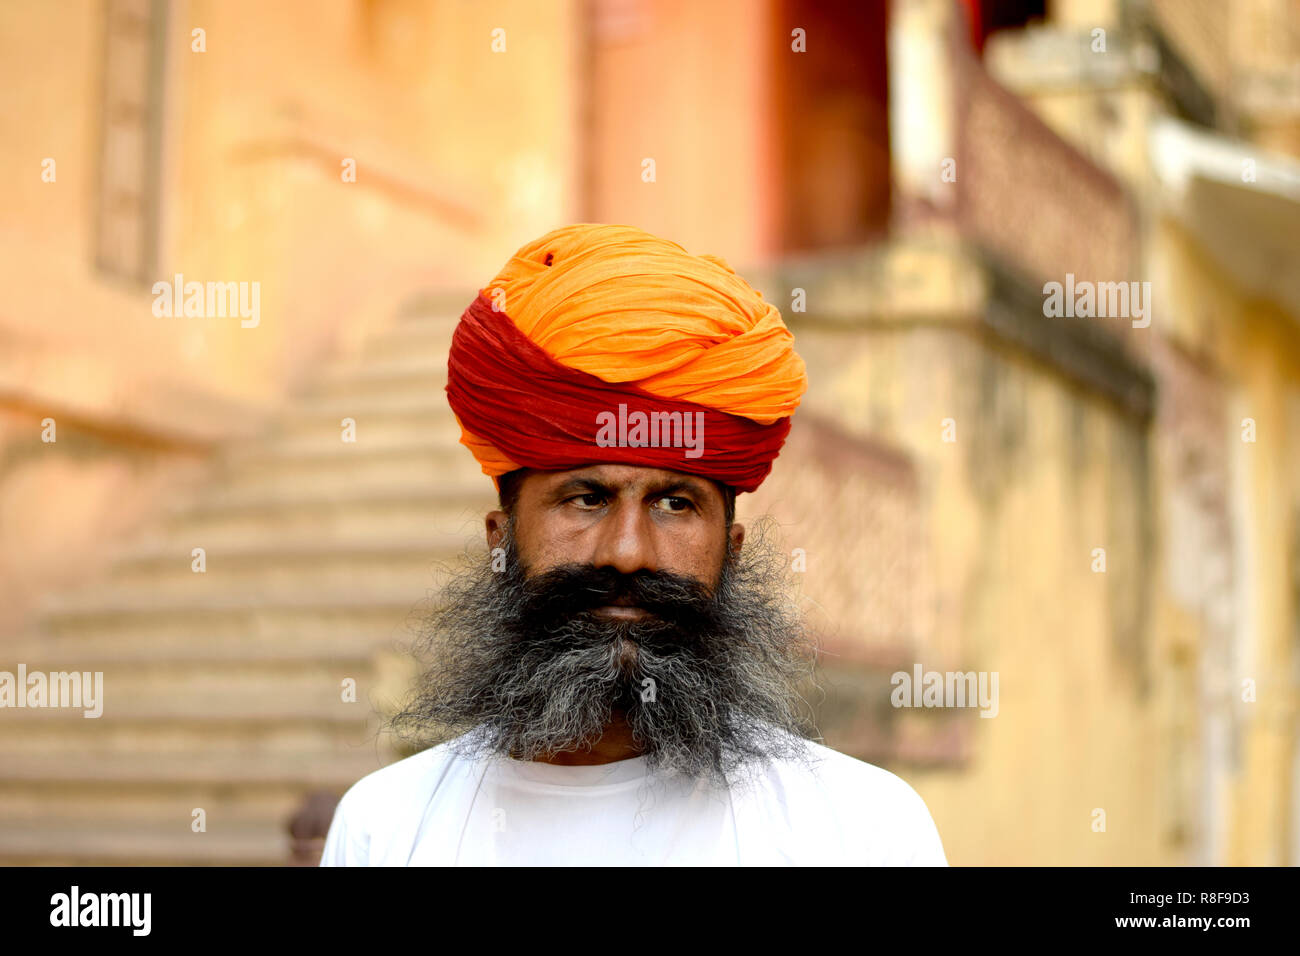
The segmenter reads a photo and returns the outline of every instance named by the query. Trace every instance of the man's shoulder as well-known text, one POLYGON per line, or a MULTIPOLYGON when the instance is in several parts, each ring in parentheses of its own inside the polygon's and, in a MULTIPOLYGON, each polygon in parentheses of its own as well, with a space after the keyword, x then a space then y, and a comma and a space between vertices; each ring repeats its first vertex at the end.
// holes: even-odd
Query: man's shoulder
POLYGON ((874 858, 882 848, 890 861, 932 865, 947 865, 939 836, 926 802, 911 785, 895 773, 808 739, 803 742, 805 758, 779 761, 773 769, 773 782, 780 790, 780 802, 795 818, 818 819, 838 830, 849 843, 872 846, 874 858))
POLYGON ((901 777, 886 769, 810 740, 805 742, 810 759, 809 768, 825 783, 839 792, 857 797, 868 796, 876 800, 892 803, 913 804, 921 800, 919 794, 901 777))
POLYGON ((356 782, 344 793, 337 806, 327 839, 322 861, 323 866, 376 864, 388 858, 391 849, 402 844, 413 828, 417 828, 429 801, 442 782, 465 766, 465 761, 453 750, 453 741, 435 746, 371 772, 356 782))
POLYGON ((453 740, 432 747, 396 761, 372 772, 355 782, 344 794, 340 801, 340 808, 358 811, 395 810, 397 803, 420 799, 421 794, 427 795, 454 766, 463 759, 453 749, 453 740))

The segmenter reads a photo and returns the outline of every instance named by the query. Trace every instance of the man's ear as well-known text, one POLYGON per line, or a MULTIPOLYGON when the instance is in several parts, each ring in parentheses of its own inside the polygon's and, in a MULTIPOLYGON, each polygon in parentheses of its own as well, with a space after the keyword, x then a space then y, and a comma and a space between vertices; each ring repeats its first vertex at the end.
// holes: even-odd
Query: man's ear
POLYGON ((494 510, 487 514, 485 520, 487 542, 489 550, 499 547, 504 538, 509 520, 509 515, 503 510, 494 510))
POLYGON ((738 522, 733 522, 728 535, 728 546, 730 554, 734 557, 739 555, 745 538, 745 529, 744 525, 738 522))

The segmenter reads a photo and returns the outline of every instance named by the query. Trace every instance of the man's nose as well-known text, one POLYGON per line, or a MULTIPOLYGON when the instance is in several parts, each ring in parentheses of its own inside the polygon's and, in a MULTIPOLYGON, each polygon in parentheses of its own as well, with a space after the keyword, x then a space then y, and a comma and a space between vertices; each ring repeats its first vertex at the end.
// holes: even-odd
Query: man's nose
POLYGON ((609 567, 628 575, 641 570, 659 570, 650 515, 645 508, 631 503, 620 503, 611 508, 595 529, 596 541, 591 560, 595 567, 609 567))

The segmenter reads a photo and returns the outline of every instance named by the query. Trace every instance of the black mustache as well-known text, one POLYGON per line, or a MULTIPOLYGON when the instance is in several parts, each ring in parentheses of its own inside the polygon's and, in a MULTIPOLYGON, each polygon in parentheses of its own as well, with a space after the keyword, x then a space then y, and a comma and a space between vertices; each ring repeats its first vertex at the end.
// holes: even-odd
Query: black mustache
POLYGON ((582 612, 617 603, 626 603, 640 608, 668 622, 698 624, 711 617, 714 599, 709 587, 696 579, 670 572, 645 570, 625 574, 613 568, 579 564, 571 564, 553 568, 527 579, 524 584, 524 609, 529 620, 562 619, 582 612))

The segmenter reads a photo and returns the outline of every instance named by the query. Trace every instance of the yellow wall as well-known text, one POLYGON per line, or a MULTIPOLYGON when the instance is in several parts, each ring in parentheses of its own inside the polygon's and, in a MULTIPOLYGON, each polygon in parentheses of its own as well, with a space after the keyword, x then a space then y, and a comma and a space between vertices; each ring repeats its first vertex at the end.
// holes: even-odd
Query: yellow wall
POLYGON ((1239 707, 1244 719, 1240 771, 1231 777, 1224 824, 1230 836, 1229 864, 1296 865, 1286 846, 1294 826, 1293 762, 1300 719, 1300 686, 1296 678, 1300 615, 1297 593, 1295 546, 1300 509, 1300 321, 1268 303, 1250 297, 1219 270, 1175 224, 1165 222, 1157 236, 1166 265, 1179 279, 1168 287, 1170 335, 1189 351, 1209 356, 1234 397, 1234 417, 1225 424, 1224 456, 1239 455, 1242 461, 1244 591, 1245 627, 1241 636, 1242 672, 1233 676, 1236 691, 1247 677, 1257 683, 1257 701, 1239 707), (1257 441, 1248 444, 1241 440, 1241 417, 1254 418, 1257 441))
POLYGON ((168 51, 163 243, 157 278, 260 282, 262 322, 253 330, 219 319, 159 319, 152 314, 153 295, 95 274, 91 231, 96 185, 103 5, 75 2, 8 5, 0 12, 0 104, 9 122, 0 150, 0 171, 10 184, 0 246, 5 294, 0 329, 17 339, 26 361, 9 360, 0 372, 28 393, 47 392, 98 413, 197 427, 183 405, 160 409, 146 395, 160 388, 218 394, 259 404, 274 399, 332 335, 354 336, 414 290, 430 286, 474 289, 500 267, 502 253, 567 220, 573 203, 575 63, 572 4, 354 3, 194 2, 174 4, 168 51), (56 158, 58 182, 41 182, 41 159, 56 158), (342 158, 357 160, 357 183, 342 182, 342 158), (505 52, 492 52, 492 29, 505 29, 505 52), (206 53, 191 50, 194 28, 205 30, 206 53))
POLYGON ((771 4, 743 0, 725 0, 704 4, 681 0, 658 0, 627 7, 642 16, 629 16, 594 30, 592 51, 592 125, 588 160, 591 164, 591 217, 598 221, 628 223, 674 239, 693 252, 720 255, 733 265, 762 261, 772 250, 774 215, 771 109, 774 92, 769 88, 772 69, 771 4), (644 160, 655 162, 655 182, 643 181, 644 160))
POLYGON ((937 602, 937 624, 917 659, 925 668, 998 671, 1001 711, 991 719, 970 712, 972 760, 965 766, 930 770, 905 766, 892 767, 917 787, 931 808, 953 864, 1125 864, 1167 862, 1158 838, 1162 816, 1157 770, 1162 734, 1150 700, 1137 697, 1133 664, 1116 651, 1116 631, 1126 619, 1111 601, 1117 575, 1122 589, 1139 586, 1146 569, 1131 566, 1140 552, 1124 533, 1133 526, 1144 473, 1119 453, 1138 441, 1134 427, 1105 405, 1076 392, 1045 370, 982 339, 967 328, 920 328, 907 331, 803 332, 798 339, 816 392, 840 396, 845 417, 866 434, 877 420, 915 460, 922 476, 923 512, 937 602), (1106 547, 1109 568, 1104 576, 1090 570, 1092 547, 1106 547), (1107 811, 1107 832, 1092 832, 1093 808, 1107 811), (943 443, 941 421, 955 419, 957 441, 943 443), (891 381, 902 385, 893 391, 872 386, 891 381), (848 353, 858 357, 849 365, 837 360, 848 353))

